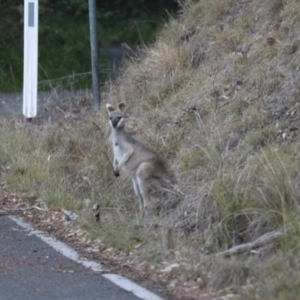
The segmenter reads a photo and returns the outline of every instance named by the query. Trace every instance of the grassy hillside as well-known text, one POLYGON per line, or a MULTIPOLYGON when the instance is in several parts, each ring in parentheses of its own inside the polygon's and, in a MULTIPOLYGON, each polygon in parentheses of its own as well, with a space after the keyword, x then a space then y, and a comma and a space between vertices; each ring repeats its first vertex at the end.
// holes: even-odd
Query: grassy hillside
POLYGON ((2 122, 0 128, 0 153, 3 179, 14 189, 27 195, 34 195, 51 210, 68 209, 78 210, 80 214, 79 224, 88 231, 91 238, 99 240, 109 247, 123 251, 135 266, 151 270, 169 281, 170 289, 179 288, 180 292, 196 298, 234 294, 241 299, 298 299, 300 267, 299 253, 300 237, 299 205, 300 197, 299 115, 300 39, 300 1, 267 0, 263 1, 200 0, 187 2, 182 8, 181 15, 166 25, 155 44, 144 52, 143 56, 127 63, 116 82, 108 83, 103 95, 103 102, 114 104, 125 101, 128 107, 127 129, 137 138, 154 147, 168 158, 177 174, 178 184, 184 196, 169 195, 166 200, 154 196, 150 212, 143 226, 137 228, 138 204, 129 180, 124 177, 114 178, 110 161, 112 157, 107 144, 109 129, 104 104, 99 112, 93 113, 85 100, 50 103, 43 112, 52 117, 51 121, 41 117, 29 128, 16 118, 2 122), (101 229, 95 222, 83 203, 88 198, 101 205, 101 229), (248 250, 240 254, 223 252, 230 248, 249 243, 248 250), (266 242, 268 232, 272 238, 266 242))

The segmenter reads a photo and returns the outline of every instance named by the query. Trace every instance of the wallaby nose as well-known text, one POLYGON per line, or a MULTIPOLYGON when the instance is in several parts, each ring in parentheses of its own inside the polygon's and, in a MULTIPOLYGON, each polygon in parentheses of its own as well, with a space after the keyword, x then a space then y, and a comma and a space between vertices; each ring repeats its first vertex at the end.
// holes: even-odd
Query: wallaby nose
POLYGON ((116 128, 118 123, 119 123, 120 120, 118 119, 113 119, 111 122, 114 128, 116 128))

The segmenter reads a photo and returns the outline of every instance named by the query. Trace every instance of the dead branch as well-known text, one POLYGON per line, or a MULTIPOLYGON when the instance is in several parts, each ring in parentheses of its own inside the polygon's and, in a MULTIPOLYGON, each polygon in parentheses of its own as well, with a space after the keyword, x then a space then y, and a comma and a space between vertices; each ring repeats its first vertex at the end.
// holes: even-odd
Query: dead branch
POLYGON ((277 239, 283 235, 283 233, 279 231, 275 231, 264 234, 257 239, 255 241, 236 246, 233 247, 227 250, 217 253, 216 256, 223 256, 224 258, 231 257, 229 256, 240 254, 246 252, 250 252, 250 250, 264 246, 272 242, 277 239))

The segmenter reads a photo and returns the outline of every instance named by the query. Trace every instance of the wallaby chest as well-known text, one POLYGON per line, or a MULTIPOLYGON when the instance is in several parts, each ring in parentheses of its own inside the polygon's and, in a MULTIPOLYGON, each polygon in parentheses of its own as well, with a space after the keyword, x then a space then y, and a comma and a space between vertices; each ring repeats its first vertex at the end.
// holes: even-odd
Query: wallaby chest
POLYGON ((124 154, 124 147, 122 137, 114 134, 112 134, 110 138, 110 141, 112 146, 114 157, 117 161, 120 161, 124 154))

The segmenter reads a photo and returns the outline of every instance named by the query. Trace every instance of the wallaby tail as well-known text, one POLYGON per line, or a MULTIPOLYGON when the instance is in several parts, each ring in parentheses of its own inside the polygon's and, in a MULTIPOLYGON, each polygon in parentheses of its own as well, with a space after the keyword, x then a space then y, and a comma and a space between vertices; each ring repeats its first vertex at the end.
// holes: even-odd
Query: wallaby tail
POLYGON ((155 177, 151 180, 151 184, 154 188, 158 190, 167 192, 172 194, 179 195, 177 194, 183 195, 183 194, 179 188, 177 183, 174 183, 174 178, 166 178, 162 176, 163 177, 155 177))

